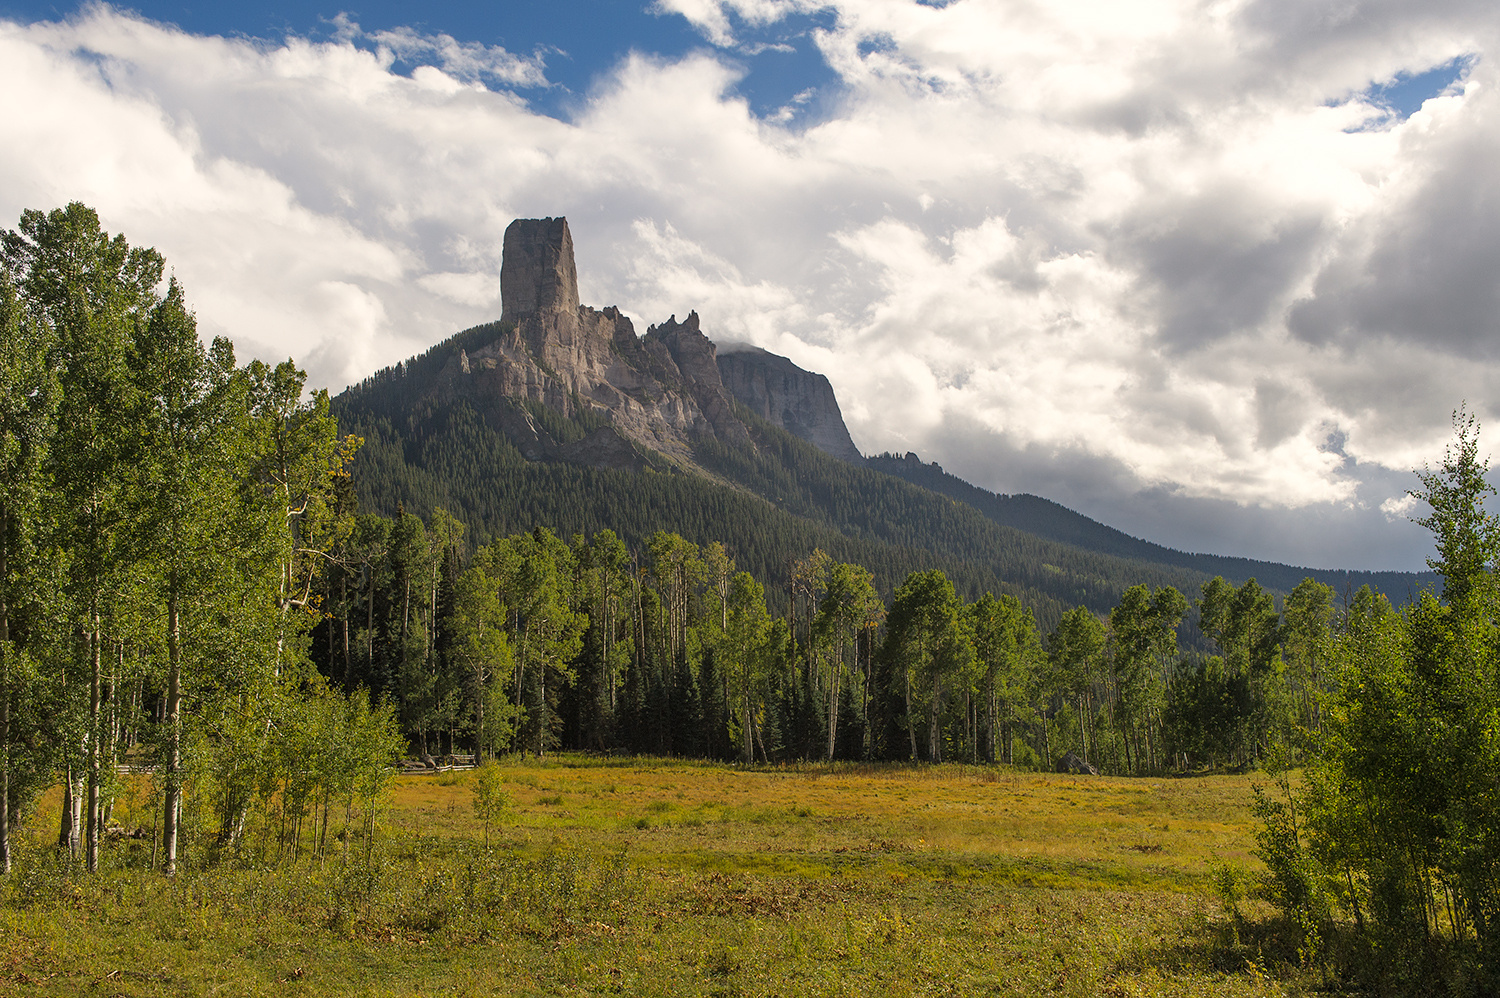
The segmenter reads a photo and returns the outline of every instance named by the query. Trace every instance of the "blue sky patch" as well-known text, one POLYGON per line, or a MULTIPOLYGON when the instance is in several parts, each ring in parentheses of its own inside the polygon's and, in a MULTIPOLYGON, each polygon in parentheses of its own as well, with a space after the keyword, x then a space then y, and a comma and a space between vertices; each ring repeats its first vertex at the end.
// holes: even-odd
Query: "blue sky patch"
POLYGON ((838 77, 827 64, 814 41, 814 31, 832 29, 837 13, 830 8, 808 13, 795 13, 764 27, 748 26, 731 13, 730 23, 738 45, 732 50, 733 56, 747 71, 735 90, 748 100, 753 111, 761 117, 774 116, 785 108, 795 119, 802 118, 807 111, 820 105, 813 97, 825 97, 838 86, 838 77))
POLYGON ((1461 56, 1441 65, 1417 74, 1400 73, 1390 82, 1370 86, 1363 94, 1369 101, 1389 107, 1398 120, 1404 120, 1419 109, 1424 101, 1442 94, 1446 89, 1465 75, 1473 60, 1473 56, 1461 56))
MULTIPOLYGON (((367 34, 404 27, 429 35, 448 34, 458 41, 500 46, 517 56, 542 55, 549 87, 527 87, 516 91, 538 111, 566 120, 596 82, 634 50, 671 60, 712 46, 684 17, 651 13, 649 0, 549 0, 545 3, 504 0, 498 3, 434 3, 418 6, 396 0, 252 0, 232 4, 175 0, 138 0, 128 6, 145 17, 201 35, 246 36, 278 41, 289 35, 327 40, 337 31, 334 19, 343 12, 367 34)), ((799 118, 838 80, 813 42, 813 30, 832 27, 837 13, 829 9, 792 15, 764 27, 749 26, 730 14, 737 45, 722 52, 746 71, 736 90, 759 116, 775 116, 787 107, 799 118)), ((62 5, 35 0, 0 0, 0 17, 25 23, 62 19, 77 14, 81 5, 62 5)), ((409 73, 414 65, 400 62, 396 71, 409 73)))

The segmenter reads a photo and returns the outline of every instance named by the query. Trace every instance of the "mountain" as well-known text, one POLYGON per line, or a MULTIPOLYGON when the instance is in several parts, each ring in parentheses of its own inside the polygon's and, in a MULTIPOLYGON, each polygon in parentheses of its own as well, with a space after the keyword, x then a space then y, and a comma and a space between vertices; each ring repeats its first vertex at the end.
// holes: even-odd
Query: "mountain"
POLYGON ((631 321, 614 307, 598 310, 579 304, 572 239, 564 218, 515 220, 506 231, 501 275, 502 313, 500 323, 469 331, 457 350, 445 351, 431 381, 422 383, 420 397, 434 405, 468 404, 529 460, 556 460, 637 471, 654 461, 693 467, 695 445, 707 438, 746 442, 747 430, 733 414, 733 403, 719 382, 714 344, 700 332, 696 313, 680 324, 673 318, 637 338, 631 321), (584 436, 561 439, 549 425, 548 413, 586 428, 584 436))
POLYGON ((814 445, 827 454, 853 463, 862 463, 864 459, 853 443, 831 385, 825 376, 802 369, 787 359, 750 345, 734 344, 721 348, 717 358, 719 374, 727 391, 756 416, 814 445))
POLYGON ((1379 572, 1315 569, 1237 557, 1183 552, 1128 535, 1043 497, 1027 494, 1003 495, 984 490, 944 471, 938 463, 924 464, 916 454, 909 452, 902 456, 887 453, 867 458, 867 466, 970 505, 996 523, 1065 544, 1118 557, 1183 568, 1210 576, 1220 575, 1230 580, 1255 578, 1264 586, 1286 592, 1310 575, 1331 586, 1342 596, 1367 584, 1399 603, 1423 589, 1436 589, 1440 584, 1436 573, 1379 572))
MULTIPOLYGON (((1207 560, 1145 543, 1035 497, 995 496, 910 457, 863 459, 855 449, 827 379, 762 350, 718 350, 694 313, 650 326, 641 337, 620 310, 580 305, 571 236, 565 219, 516 220, 507 230, 501 271, 502 319, 463 331, 418 357, 379 372, 335 398, 334 410, 345 430, 366 437, 353 471, 364 507, 388 514, 400 507, 424 515, 443 507, 468 524, 472 542, 548 525, 563 536, 611 528, 638 550, 655 529, 674 531, 701 545, 717 539, 779 599, 790 563, 819 546, 837 559, 866 565, 887 594, 911 571, 940 566, 967 597, 1010 591, 1031 604, 1044 627, 1074 604, 1105 613, 1129 584, 1174 585, 1191 595, 1216 573, 1238 583, 1251 574, 1282 590, 1311 573, 1341 587, 1352 577, 1232 559, 1207 560)), ((1415 585, 1416 576, 1394 576, 1382 587, 1398 598, 1415 585)))

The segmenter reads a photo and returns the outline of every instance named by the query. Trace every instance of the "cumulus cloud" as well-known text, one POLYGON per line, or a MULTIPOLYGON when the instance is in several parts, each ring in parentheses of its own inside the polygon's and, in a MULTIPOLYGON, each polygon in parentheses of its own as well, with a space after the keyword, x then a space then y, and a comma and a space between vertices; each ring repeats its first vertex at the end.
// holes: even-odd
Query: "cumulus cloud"
MULTIPOLYGON (((790 15, 828 8, 834 5, 814 0, 655 0, 650 9, 658 15, 680 15, 713 44, 722 48, 736 47, 741 44, 735 33, 734 19, 752 27, 762 27, 783 19, 790 15)), ((747 48, 756 52, 768 47, 752 43, 747 48)))
POLYGON ((1397 497, 1391 497, 1385 500, 1380 504, 1379 509, 1388 519, 1393 521, 1410 518, 1421 504, 1410 494, 1397 497))
POLYGON ((334 389, 496 313, 502 231, 513 216, 569 215, 585 302, 620 305, 641 327, 696 308, 708 334, 762 346, 830 376, 863 451, 914 450, 987 488, 1044 493, 1125 529, 1183 547, 1348 567, 1421 567, 1421 532, 1405 521, 1409 470, 1439 452, 1460 399, 1487 417, 1500 393, 1500 191, 1496 53, 1500 11, 1476 0, 1426 4, 1290 0, 1080 2, 860 0, 657 0, 657 16, 686 17, 710 46, 676 60, 635 52, 607 71, 564 121, 528 103, 548 86, 544 58, 406 29, 367 35, 345 19, 328 41, 198 37, 101 5, 61 23, 0 24, 0 86, 8 96, 0 168, 0 217, 80 198, 135 241, 160 247, 186 285, 205 332, 230 334, 247 354, 295 357, 334 389), (786 18, 824 12, 811 36, 838 79, 811 117, 755 112, 735 90, 749 69, 735 60, 786 18), (1448 66, 1456 77, 1407 117, 1383 97, 1391 85, 1448 66))
POLYGON ((405 27, 371 33, 362 32, 347 14, 340 14, 334 19, 338 30, 334 36, 345 41, 367 39, 376 43, 382 59, 422 65, 432 65, 456 80, 472 83, 489 80, 512 86, 533 87, 546 86, 545 61, 539 54, 528 57, 518 56, 499 46, 491 46, 476 42, 460 42, 448 34, 426 35, 405 27))

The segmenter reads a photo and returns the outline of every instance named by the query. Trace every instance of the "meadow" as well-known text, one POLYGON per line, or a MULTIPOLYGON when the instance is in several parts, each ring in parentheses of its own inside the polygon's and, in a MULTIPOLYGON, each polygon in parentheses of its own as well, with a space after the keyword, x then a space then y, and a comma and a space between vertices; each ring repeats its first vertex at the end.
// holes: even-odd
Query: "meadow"
POLYGON ((944 995, 1253 995, 1305 993, 1320 981, 1271 943, 1270 911, 1246 902, 1241 919, 1228 914, 1215 883, 1219 869, 1253 872, 1249 776, 1137 779, 1023 773, 988 767, 853 765, 757 768, 639 758, 606 760, 566 756, 501 762, 508 803, 488 831, 474 813, 474 772, 397 777, 369 838, 354 825, 331 835, 324 854, 277 855, 270 830, 252 831, 245 856, 211 865, 188 862, 174 882, 144 868, 149 841, 112 841, 100 876, 90 878, 52 856, 56 804, 47 797, 26 825, 20 865, 0 894, 0 995, 944 995))

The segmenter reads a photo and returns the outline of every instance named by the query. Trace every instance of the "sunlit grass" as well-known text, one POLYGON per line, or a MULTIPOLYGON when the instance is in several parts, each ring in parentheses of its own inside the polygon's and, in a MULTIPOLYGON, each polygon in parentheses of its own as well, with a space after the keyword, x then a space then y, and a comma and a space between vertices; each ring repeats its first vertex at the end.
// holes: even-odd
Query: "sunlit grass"
POLYGON ((100 878, 89 879, 45 860, 54 815, 45 805, 28 826, 26 869, 12 878, 0 916, 0 994, 284 994, 289 986, 332 995, 487 994, 922 995, 933 993, 1267 995, 1284 987, 1232 940, 1209 881, 1216 863, 1251 865, 1248 777, 1134 780, 1019 773, 982 767, 826 766, 747 768, 663 760, 561 758, 502 762, 510 807, 486 851, 472 805, 471 774, 399 777, 373 844, 352 838, 329 855, 188 871, 173 885, 146 871, 118 869, 118 847, 100 878))
MULTIPOLYGON (((521 848, 545 831, 591 846, 625 842, 637 863, 663 869, 761 870, 769 862, 854 875, 860 870, 959 864, 963 876, 1028 877, 1057 886, 1098 888, 1126 882, 1172 890, 1205 888, 1214 863, 1250 864, 1249 777, 1145 780, 1016 773, 973 767, 815 767, 751 769, 669 762, 600 766, 565 757, 553 763, 509 763, 504 769, 513 806, 500 840, 521 848)), ((466 778, 401 777, 394 792, 388 828, 439 837, 468 838, 475 834, 466 778)))

